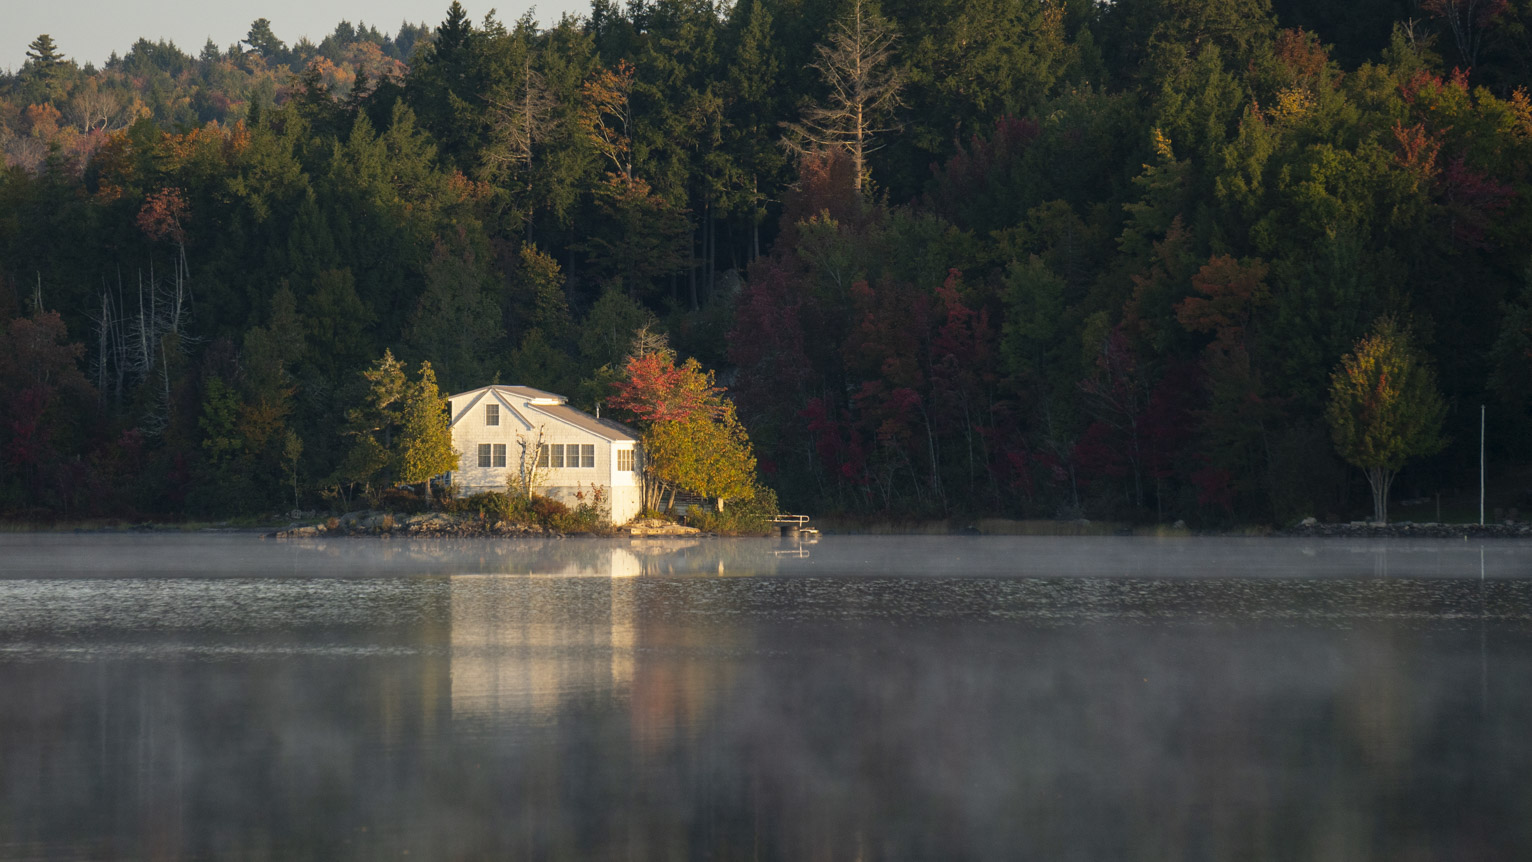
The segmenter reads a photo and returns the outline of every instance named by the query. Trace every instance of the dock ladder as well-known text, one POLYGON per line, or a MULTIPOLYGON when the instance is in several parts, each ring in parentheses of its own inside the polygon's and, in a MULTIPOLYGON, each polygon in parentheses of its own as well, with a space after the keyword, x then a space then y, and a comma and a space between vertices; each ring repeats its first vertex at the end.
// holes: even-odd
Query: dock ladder
POLYGON ((796 514, 778 514, 770 520, 779 527, 781 537, 795 539, 802 535, 814 538, 818 538, 819 530, 807 526, 811 516, 796 514))

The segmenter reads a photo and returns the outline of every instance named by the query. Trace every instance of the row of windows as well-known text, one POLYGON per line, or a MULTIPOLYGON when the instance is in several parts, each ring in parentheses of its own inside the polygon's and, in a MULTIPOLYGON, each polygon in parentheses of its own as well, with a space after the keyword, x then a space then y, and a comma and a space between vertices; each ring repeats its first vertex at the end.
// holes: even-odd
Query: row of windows
POLYGON ((593 444, 542 444, 539 450, 537 466, 543 468, 595 468, 595 448, 593 444))
MULTIPOLYGON (((540 448, 537 464, 538 468, 595 468, 595 448, 593 444, 543 444, 540 448)), ((478 444, 478 466, 482 468, 507 467, 507 444, 478 444)), ((618 449, 616 453, 618 471, 631 472, 634 468, 634 451, 630 449, 618 449)))
MULTIPOLYGON (((537 466, 545 468, 594 468, 594 444, 544 444, 540 448, 537 466)), ((480 467, 506 467, 506 446, 502 444, 479 444, 478 460, 480 467)), ((617 450, 617 471, 633 472, 633 449, 617 450)), ((499 404, 485 404, 485 425, 490 426, 499 426, 499 404)))

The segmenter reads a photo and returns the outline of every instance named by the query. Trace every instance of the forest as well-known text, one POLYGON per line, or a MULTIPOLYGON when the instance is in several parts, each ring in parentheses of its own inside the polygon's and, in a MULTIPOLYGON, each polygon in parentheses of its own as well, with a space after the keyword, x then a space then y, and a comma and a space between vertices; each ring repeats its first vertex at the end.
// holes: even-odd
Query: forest
POLYGON ((436 26, 341 24, 321 42, 286 44, 262 18, 239 44, 188 52, 146 37, 96 68, 39 34, 23 67, 0 76, 0 510, 18 519, 219 517, 336 506, 387 483, 347 467, 372 368, 386 353, 412 371, 427 362, 444 393, 500 382, 538 387, 622 419, 612 395, 645 340, 715 376, 767 486, 786 510, 871 518, 1085 518, 1221 526, 1359 517, 1373 510, 1372 479, 1335 417, 1344 381, 1386 336, 1404 339, 1432 422, 1391 491, 1399 499, 1476 488, 1482 404, 1491 463, 1502 476, 1532 459, 1532 0, 922 0, 595 0, 586 14, 549 22, 474 17, 454 1, 436 26))

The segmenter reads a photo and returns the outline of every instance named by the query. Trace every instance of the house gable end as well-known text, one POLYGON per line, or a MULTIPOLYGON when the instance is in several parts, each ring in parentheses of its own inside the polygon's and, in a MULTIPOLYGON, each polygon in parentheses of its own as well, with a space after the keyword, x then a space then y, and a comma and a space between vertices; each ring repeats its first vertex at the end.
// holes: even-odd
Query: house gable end
MULTIPOLYGON (((487 389, 478 390, 476 395, 460 410, 450 418, 449 424, 449 428, 454 426, 476 406, 485 396, 490 391, 487 389)), ((456 396, 452 396, 450 400, 456 400, 461 397, 471 394, 473 391, 456 396)))
MULTIPOLYGON (((462 418, 466 416, 482 401, 488 396, 503 407, 505 411, 512 415, 527 430, 531 430, 533 426, 529 420, 511 404, 510 400, 494 387, 485 387, 477 392, 469 402, 450 419, 448 427, 455 427, 462 418)), ((476 390, 472 390, 468 393, 462 393, 451 398, 453 400, 472 393, 476 390)))

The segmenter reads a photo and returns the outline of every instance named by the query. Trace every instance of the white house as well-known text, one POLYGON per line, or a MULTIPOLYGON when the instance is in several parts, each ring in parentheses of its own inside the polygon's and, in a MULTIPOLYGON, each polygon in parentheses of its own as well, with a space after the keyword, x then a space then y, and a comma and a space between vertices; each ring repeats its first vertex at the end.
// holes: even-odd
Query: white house
POLYGON ((578 504, 577 494, 585 493, 587 501, 598 487, 609 497, 613 524, 623 524, 637 515, 641 508, 637 435, 623 425, 568 407, 565 397, 529 387, 493 385, 449 396, 453 444, 459 456, 460 469, 449 476, 460 492, 505 491, 525 470, 534 477, 536 492, 573 506, 578 504))

